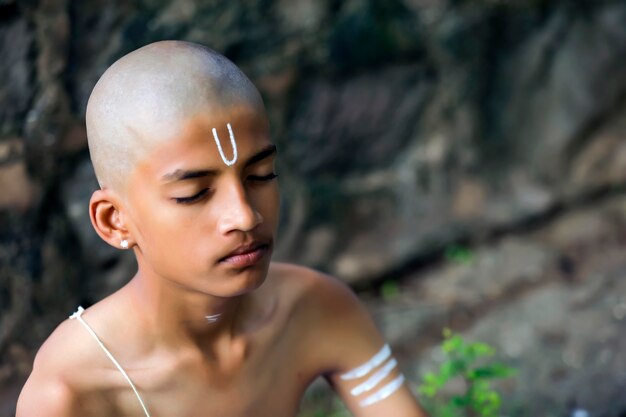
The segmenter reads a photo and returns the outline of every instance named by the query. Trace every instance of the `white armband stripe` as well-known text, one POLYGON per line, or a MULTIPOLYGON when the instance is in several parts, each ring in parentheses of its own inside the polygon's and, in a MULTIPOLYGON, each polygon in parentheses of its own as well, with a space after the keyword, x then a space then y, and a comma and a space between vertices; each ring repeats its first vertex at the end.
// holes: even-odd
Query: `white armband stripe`
POLYGON ((376 387, 384 378, 388 376, 391 372, 397 365, 396 359, 392 358, 379 370, 375 373, 367 380, 361 384, 357 386, 351 390, 351 395, 356 396, 368 391, 376 387))
POLYGON ((363 407, 368 406, 385 399, 388 397, 401 387, 404 382, 404 377, 405 376, 401 375, 375 393, 361 401, 358 403, 363 407))
POLYGON ((391 354, 391 350, 389 345, 385 344, 383 348, 377 353, 367 362, 345 373, 339 377, 343 380, 347 380, 359 378, 364 376, 371 372, 375 368, 389 358, 391 354))

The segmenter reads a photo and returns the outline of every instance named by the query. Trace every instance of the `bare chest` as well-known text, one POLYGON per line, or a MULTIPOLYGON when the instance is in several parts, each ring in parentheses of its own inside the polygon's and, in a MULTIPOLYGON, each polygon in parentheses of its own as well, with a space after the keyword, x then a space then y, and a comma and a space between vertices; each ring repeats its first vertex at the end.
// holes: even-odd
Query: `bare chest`
MULTIPOLYGON (((198 361, 184 361, 174 364, 164 364, 126 369, 151 417, 251 417, 255 416, 292 417, 296 415, 303 392, 314 376, 304 368, 297 355, 289 354, 282 346, 251 357, 233 369, 221 370, 198 361)), ((85 416, 119 417, 128 416, 146 416, 138 397, 119 371, 112 367, 93 372, 98 379, 81 401, 85 416)))

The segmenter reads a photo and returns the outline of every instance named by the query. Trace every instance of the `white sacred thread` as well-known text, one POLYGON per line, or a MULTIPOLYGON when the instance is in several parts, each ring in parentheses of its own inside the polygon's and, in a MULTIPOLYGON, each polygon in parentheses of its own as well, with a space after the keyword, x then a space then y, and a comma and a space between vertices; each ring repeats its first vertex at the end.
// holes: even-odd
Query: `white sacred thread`
POLYGON ((364 382, 351 390, 351 394, 354 396, 357 396, 363 393, 371 390, 377 386, 385 377, 387 377, 396 366, 397 362, 393 357, 380 369, 364 382))
POLYGON ((371 372, 375 368, 389 358, 391 354, 391 349, 386 343, 383 348, 377 353, 367 362, 345 373, 339 377, 343 380, 349 380, 359 378, 364 376, 371 372))
POLYGON ((363 407, 368 406, 385 399, 388 397, 401 387, 404 382, 404 377, 405 376, 401 375, 386 385, 377 392, 361 401, 358 403, 363 407))
POLYGON ((84 308, 81 306, 79 306, 77 311, 68 318, 73 319, 77 319, 86 329, 96 341, 98 344, 113 363, 122 374, 131 387, 140 403, 141 406, 146 416, 151 417, 138 391, 132 381, 128 375, 108 349, 107 349, 99 338, 90 326, 86 323, 82 317, 82 313, 84 312, 84 308))
POLYGON ((236 162, 238 155, 237 151, 237 147, 233 131, 230 123, 227 123, 227 127, 229 132, 230 140, 233 151, 233 158, 229 160, 226 157, 223 151, 219 137, 218 137, 216 128, 213 128, 212 131, 219 153, 223 161, 227 166, 231 166, 236 162))
POLYGON ((210 315, 205 316, 205 318, 208 322, 212 323, 217 321, 221 315, 219 312, 218 314, 210 315))

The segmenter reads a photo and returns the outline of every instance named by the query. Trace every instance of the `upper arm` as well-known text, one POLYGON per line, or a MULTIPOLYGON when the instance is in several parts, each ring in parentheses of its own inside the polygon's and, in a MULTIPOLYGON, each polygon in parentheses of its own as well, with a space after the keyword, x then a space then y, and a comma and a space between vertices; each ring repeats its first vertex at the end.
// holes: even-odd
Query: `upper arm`
POLYGON ((326 378, 341 397, 355 417, 364 417, 390 415, 397 417, 425 417, 402 374, 390 348, 384 349, 385 341, 376 327, 368 312, 351 290, 334 278, 321 276, 310 295, 312 300, 308 304, 314 303, 313 314, 317 322, 309 328, 315 329, 309 341, 310 346, 315 346, 318 353, 317 359, 324 363, 326 378), (347 373, 367 363, 372 366, 352 378, 347 378, 347 373), (376 355, 379 360, 371 361, 376 355))
POLYGON ((75 396, 71 389, 59 379, 49 378, 33 373, 27 381, 20 394, 17 404, 16 417, 70 417, 79 415, 76 405, 75 396))
POLYGON ((76 351, 70 348, 74 345, 69 345, 63 341, 74 339, 66 333, 68 328, 65 324, 61 324, 42 345, 35 358, 32 372, 21 391, 17 404, 16 417, 71 417, 80 415, 77 403, 77 394, 66 381, 67 374, 66 369, 77 369, 76 362, 68 363, 67 360, 74 360, 77 356, 76 351))

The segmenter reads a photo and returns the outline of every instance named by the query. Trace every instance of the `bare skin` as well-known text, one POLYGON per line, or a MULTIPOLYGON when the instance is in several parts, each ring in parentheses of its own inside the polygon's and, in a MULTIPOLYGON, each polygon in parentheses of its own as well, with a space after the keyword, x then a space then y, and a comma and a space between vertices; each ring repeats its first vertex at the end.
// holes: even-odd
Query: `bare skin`
MULTIPOLYGON (((326 377, 356 416, 425 417, 406 385, 374 406, 362 407, 348 391, 363 380, 343 381, 338 376, 370 359, 385 344, 367 313, 349 289, 335 279, 299 266, 269 263, 278 220, 279 198, 274 168, 275 150, 270 140, 267 118, 257 103, 237 102, 220 107, 199 107, 183 117, 170 119, 167 131, 156 132, 148 126, 134 126, 146 151, 140 156, 123 187, 104 187, 93 194, 89 210, 95 230, 107 243, 120 248, 122 240, 127 240, 138 261, 138 272, 125 287, 88 309, 83 317, 110 350, 138 388, 152 417, 167 416, 295 416, 304 390, 318 376, 326 377), (227 155, 233 154, 228 142, 227 122, 233 126, 239 155, 235 165, 226 166, 212 139, 212 129, 216 127, 227 155), (219 316, 216 322, 206 321, 205 316, 219 316)), ((75 319, 63 322, 42 346, 36 358, 34 368, 18 400, 17 417, 136 416, 145 415, 128 383, 82 326, 75 319)), ((387 383, 399 375, 397 369, 384 379, 387 383)))

